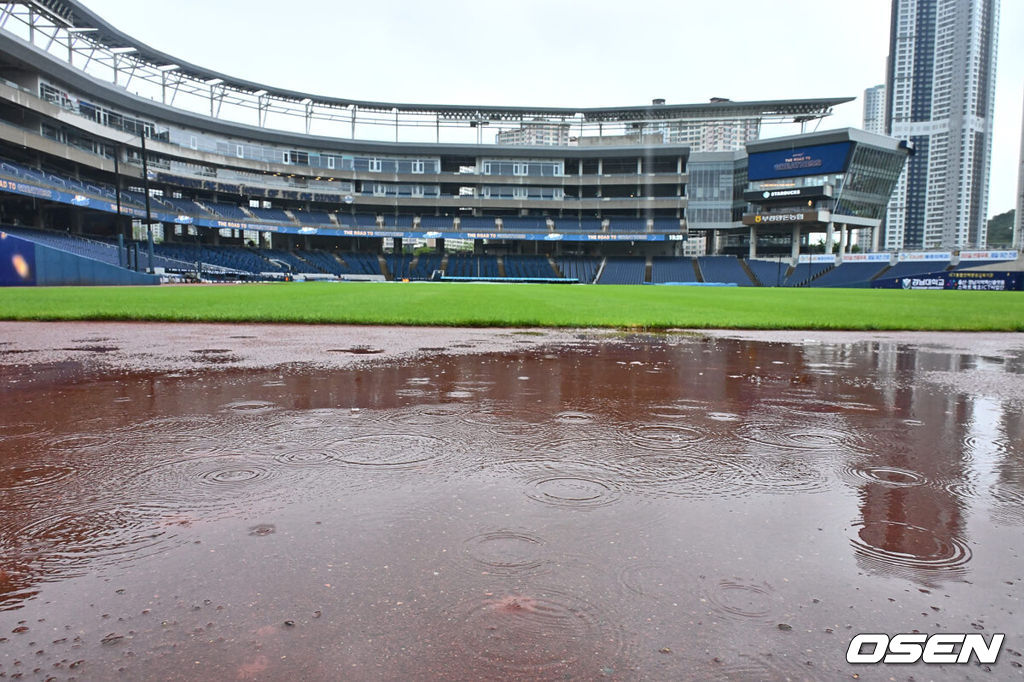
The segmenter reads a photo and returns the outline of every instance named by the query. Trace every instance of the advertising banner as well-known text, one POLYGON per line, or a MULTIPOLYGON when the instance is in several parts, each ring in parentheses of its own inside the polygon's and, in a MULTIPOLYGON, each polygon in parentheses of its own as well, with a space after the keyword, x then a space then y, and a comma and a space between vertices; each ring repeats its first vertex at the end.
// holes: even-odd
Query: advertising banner
POLYGON ((791 223, 817 220, 818 216, 818 211, 813 211, 809 212, 779 213, 751 215, 743 215, 742 220, 743 225, 768 225, 784 223, 791 223))
POLYGON ((891 261, 891 254, 886 252, 881 253, 863 253, 843 254, 842 259, 843 263, 866 262, 885 262, 887 263, 891 261))
POLYGON ((748 180, 754 181, 780 178, 840 173, 845 171, 851 148, 849 141, 829 144, 805 146, 781 151, 758 152, 750 154, 748 164, 748 180))
POLYGON ((936 261, 950 261, 952 257, 952 252, 899 252, 897 259, 899 262, 936 261))
POLYGON ((819 185, 808 187, 796 187, 777 189, 768 188, 764 189, 744 192, 744 200, 750 202, 757 203, 768 201, 801 200, 832 196, 832 185, 819 185))
POLYGON ((903 277, 879 279, 872 282, 873 288, 885 288, 915 290, 921 289, 950 290, 1021 291, 1024 287, 1024 273, 1016 272, 950 272, 940 271, 903 277))
POLYGON ((836 256, 833 254, 801 254, 798 258, 798 263, 823 263, 834 264, 836 261, 836 256))
POLYGON ((991 251, 960 251, 960 261, 971 260, 1008 260, 1010 261, 1018 259, 1018 252, 1015 250, 1004 250, 1000 251, 995 250, 991 251))

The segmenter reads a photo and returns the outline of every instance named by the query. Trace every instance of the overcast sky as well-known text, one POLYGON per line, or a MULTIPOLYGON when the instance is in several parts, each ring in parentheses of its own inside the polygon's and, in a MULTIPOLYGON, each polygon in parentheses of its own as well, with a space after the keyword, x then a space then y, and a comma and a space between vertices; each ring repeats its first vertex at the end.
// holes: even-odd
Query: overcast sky
MULTIPOLYGON (((84 0, 85 4, 121 30, 180 59, 234 76, 282 87, 345 98, 426 103, 558 106, 621 106, 645 104, 660 96, 670 103, 702 102, 716 96, 744 100, 856 96, 857 100, 839 107, 820 129, 862 125, 862 90, 885 81, 890 0, 665 0, 524 0, 502 3, 461 0, 436 0, 412 2, 319 0, 286 3, 279 0, 216 1, 84 0)), ((1000 22, 996 105, 989 214, 994 215, 1015 207, 1024 96, 1024 0, 1003 0, 1000 22)))

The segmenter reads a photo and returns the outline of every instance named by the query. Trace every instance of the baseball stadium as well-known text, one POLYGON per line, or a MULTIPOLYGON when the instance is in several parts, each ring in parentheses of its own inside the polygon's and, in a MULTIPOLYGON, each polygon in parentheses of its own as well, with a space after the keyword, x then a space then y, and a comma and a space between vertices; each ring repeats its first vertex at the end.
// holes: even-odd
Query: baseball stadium
MULTIPOLYGON (((350 99, 285 89, 187 62, 127 34, 79 0, 0 1, 0 616, 0 678, 416 680, 830 679, 886 672, 847 663, 857 633, 980 633, 1007 641, 996 663, 962 645, 971 669, 1021 674, 1019 542, 1024 538, 1024 305, 1024 258, 1014 249, 885 250, 887 208, 916 149, 913 141, 827 124, 852 97, 559 107, 420 103, 350 99)), ((927 667, 936 679, 962 679, 964 665, 927 667)))

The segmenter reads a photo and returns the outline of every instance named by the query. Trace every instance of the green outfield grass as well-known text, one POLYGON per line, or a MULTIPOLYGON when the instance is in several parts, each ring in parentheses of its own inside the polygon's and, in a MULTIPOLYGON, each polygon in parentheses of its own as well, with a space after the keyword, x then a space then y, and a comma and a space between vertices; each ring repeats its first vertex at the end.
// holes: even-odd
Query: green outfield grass
POLYGON ((208 286, 11 288, 0 290, 0 320, 116 320, 474 326, 558 327, 808 329, 1024 331, 1024 294, 1012 292, 924 291, 840 289, 737 288, 419 283, 294 283, 208 286))

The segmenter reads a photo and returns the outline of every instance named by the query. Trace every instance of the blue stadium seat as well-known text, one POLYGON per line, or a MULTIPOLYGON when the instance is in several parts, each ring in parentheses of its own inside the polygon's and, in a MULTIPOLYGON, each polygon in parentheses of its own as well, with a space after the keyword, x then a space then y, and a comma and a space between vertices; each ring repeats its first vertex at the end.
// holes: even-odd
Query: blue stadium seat
POLYGON ((600 264, 600 258, 568 256, 561 256, 556 259, 556 263, 561 271, 563 277, 568 278, 574 278, 583 283, 592 284, 600 264))
POLYGON ((410 277, 410 266, 414 256, 411 254, 393 254, 385 256, 386 264, 390 275, 393 280, 399 280, 410 277))
POLYGON ((799 263, 783 281, 783 286, 790 287, 794 287, 807 286, 813 278, 834 266, 829 263, 799 263))
POLYGON ((552 269, 547 257, 536 255, 510 255, 503 258, 505 276, 511 278, 551 278, 557 275, 552 269))
POLYGON ((546 218, 542 217, 502 217, 503 229, 507 231, 519 231, 517 230, 530 231, 547 230, 546 218))
POLYGON ((582 219, 558 218, 554 220, 555 224, 555 230, 558 232, 580 232, 593 233, 600 232, 602 228, 602 221, 598 219, 582 219))
POLYGON ((786 274, 790 267, 790 261, 784 260, 750 259, 746 261, 748 267, 754 274, 759 283, 763 286, 769 287, 782 286, 786 274))
MULTIPOLYGON (((449 216, 420 216, 420 222, 421 228, 426 230, 449 231, 453 230, 453 218, 449 216)), ((493 220, 490 227, 493 228, 493 220)), ((466 228, 465 223, 462 228, 466 228)))
POLYGON ((885 262, 857 262, 842 264, 827 272, 812 282, 811 287, 860 287, 869 286, 870 280, 888 266, 885 262))
POLYGON ((737 258, 730 256, 703 256, 698 258, 699 265, 704 281, 711 283, 733 283, 739 286, 754 286, 754 282, 749 277, 737 258))
POLYGON ((391 229, 404 229, 411 230, 414 223, 414 216, 410 215, 401 215, 397 216, 393 215, 385 215, 383 218, 385 227, 391 229))
POLYGON ((254 215, 257 220, 276 223, 290 224, 295 224, 282 209, 249 208, 249 211, 254 215))
POLYGON ((672 257, 654 257, 652 261, 652 283, 683 282, 694 282, 698 281, 692 258, 672 257))
POLYGON ((495 217, 490 217, 465 216, 460 218, 461 230, 472 231, 478 230, 485 231, 494 231, 496 228, 495 217))
POLYGON ((329 214, 321 211, 292 211, 300 225, 304 225, 319 226, 319 225, 328 226, 333 226, 334 224, 329 214))
POLYGON ((941 272, 946 270, 950 264, 949 261, 906 261, 898 263, 879 275, 883 278, 905 277, 935 272, 941 272))
POLYGON ((238 206, 231 204, 207 203, 205 205, 209 207, 215 214, 227 220, 239 222, 247 222, 249 218, 238 206))
POLYGON ((642 257, 607 257, 605 267, 597 284, 643 284, 646 265, 646 259, 642 257))
POLYGON ((409 275, 410 279, 429 279, 435 270, 439 270, 442 262, 442 256, 439 254, 421 254, 418 259, 415 267, 410 269, 409 275))
POLYGON ((645 232, 647 227, 647 220, 643 218, 628 218, 614 217, 610 219, 609 231, 613 233, 624 232, 645 232))
POLYGON ((499 277, 496 256, 480 256, 472 255, 450 254, 445 271, 445 276, 454 277, 499 277))

